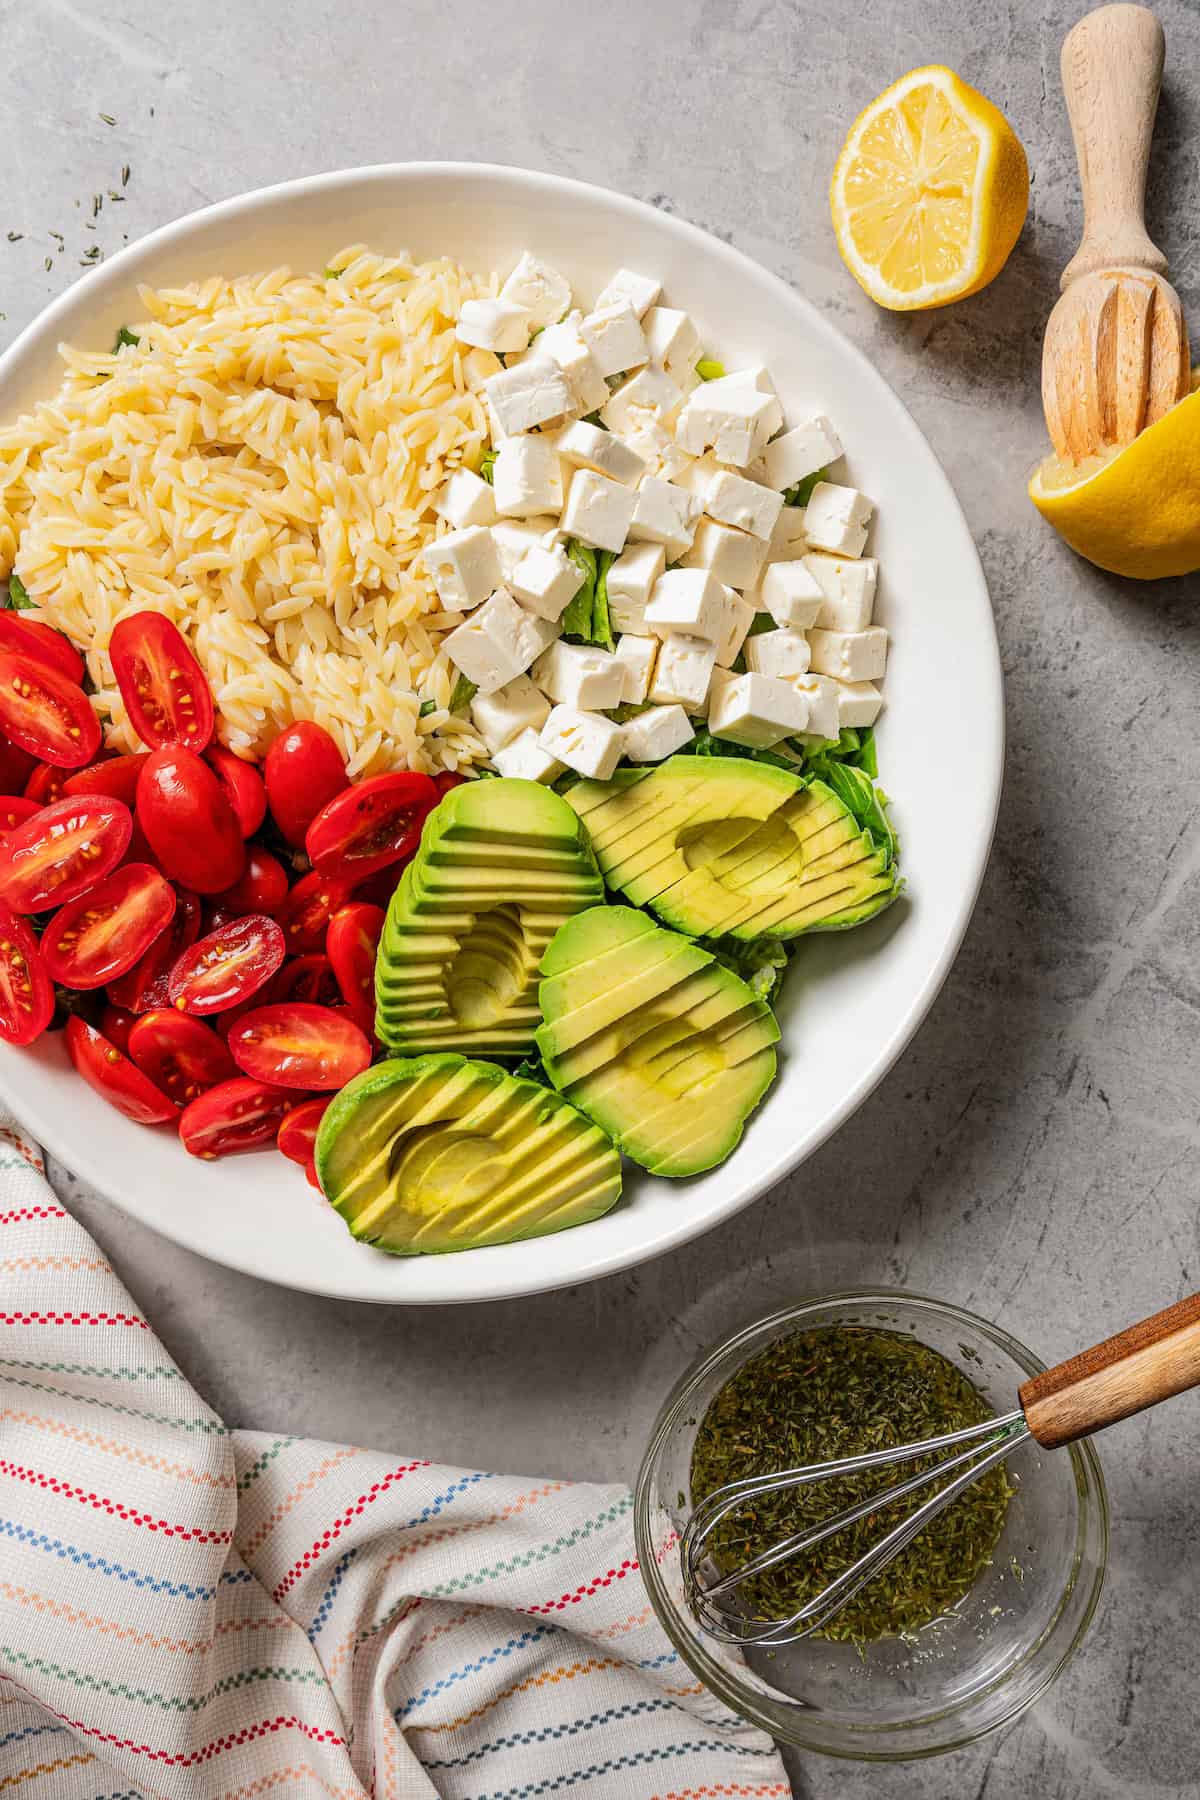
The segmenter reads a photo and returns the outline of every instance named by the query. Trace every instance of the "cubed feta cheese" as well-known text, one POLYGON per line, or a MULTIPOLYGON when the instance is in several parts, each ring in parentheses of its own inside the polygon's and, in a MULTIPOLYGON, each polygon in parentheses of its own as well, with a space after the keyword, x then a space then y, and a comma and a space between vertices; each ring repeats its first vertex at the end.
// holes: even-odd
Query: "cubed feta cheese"
POLYGON ((806 732, 811 738, 822 740, 837 740, 840 731, 839 710, 839 683, 823 675, 812 672, 794 679, 795 688, 807 699, 809 710, 806 732))
POLYGON ((706 518, 702 520, 696 530, 693 545, 683 559, 685 566, 708 569, 725 585, 742 591, 755 585, 761 570, 767 549, 762 540, 747 533, 706 518))
POLYGON ((518 435, 548 421, 571 413, 574 409, 574 400, 565 374, 553 360, 533 354, 514 367, 505 369, 484 383, 487 400, 504 437, 518 435))
POLYGON ((874 512, 874 503, 858 489, 820 481, 814 488, 806 506, 805 533, 811 547, 845 557, 859 557, 866 542, 867 528, 874 512))
POLYGON ((574 410, 584 414, 594 411, 608 401, 609 389, 601 372, 579 332, 580 313, 572 313, 562 322, 548 327, 538 335, 534 349, 536 354, 551 359, 564 373, 574 401, 574 410))
POLYGON ((534 680, 552 700, 586 709, 606 709, 621 704, 626 677, 626 665, 613 654, 593 646, 569 644, 560 639, 553 643, 539 660, 534 670, 534 680))
POLYGON ((649 695, 650 700, 658 704, 679 703, 694 712, 703 711, 716 659, 716 644, 701 638, 673 633, 662 638, 649 695))
POLYGON ((646 476, 638 490, 629 535, 635 541, 659 543, 666 546, 673 560, 691 545, 701 509, 701 500, 687 489, 654 476, 646 476))
POLYGON ((730 587, 724 587, 725 624, 717 642, 717 666, 727 668, 733 663, 746 642, 749 629, 756 615, 756 608, 730 587))
POLYGON ((528 311, 533 327, 547 327, 560 320, 571 306, 571 290, 569 281, 552 267, 526 250, 501 288, 500 298, 523 307, 528 311))
POLYGON ((608 429, 627 438, 650 425, 668 420, 683 399, 683 390, 669 374, 653 365, 647 365, 611 394, 601 411, 601 418, 608 429))
POLYGON ((694 737, 694 731, 685 709, 677 703, 652 707, 628 720, 622 728, 624 754, 634 762, 655 762, 663 760, 681 748, 694 737))
POLYGON ((509 584, 514 595, 528 609, 544 619, 555 621, 559 619, 585 580, 584 572, 560 547, 535 544, 526 551, 514 568, 509 584))
POLYGON ((702 383, 690 394, 680 412, 675 431, 678 443, 696 456, 711 448, 718 460, 742 468, 756 458, 782 422, 782 411, 773 389, 766 390, 758 385, 760 378, 770 381, 763 371, 749 370, 702 383))
POLYGON ((467 620, 443 639, 445 649, 457 668, 476 685, 480 693, 487 696, 512 681, 527 668, 546 647, 555 627, 523 610, 505 588, 498 588, 467 620))
POLYGON ((749 747, 767 748, 806 728, 809 718, 809 707, 806 699, 791 683, 756 673, 749 673, 725 682, 709 711, 708 724, 712 734, 749 747))
POLYGON ((422 554, 424 565, 444 607, 450 610, 466 610, 479 604, 499 585, 501 575, 495 547, 489 529, 474 525, 448 534, 426 546, 422 554))
POLYGON ((612 625, 619 632, 643 633, 645 629, 645 610, 655 585, 665 570, 665 551, 662 545, 648 543, 629 545, 608 568, 606 583, 612 625))
POLYGON ((727 612, 724 586, 706 569, 677 569, 664 572, 656 583, 649 603, 645 609, 645 624, 656 636, 663 637, 680 632, 717 644, 726 628, 727 612))
POLYGON ((455 529, 464 529, 471 526, 490 526, 497 518, 494 495, 491 486, 477 474, 461 467, 453 472, 439 493, 435 502, 435 511, 455 529))
POLYGON ((598 713, 562 704, 553 709, 539 735, 539 746, 571 769, 588 778, 607 780, 615 770, 622 748, 622 728, 598 713))
POLYGON ((787 626, 748 637, 745 646, 745 659, 749 671, 791 681, 808 672, 810 665, 810 646, 804 634, 787 626))
POLYGON ((654 305, 645 314, 642 326, 651 359, 675 375, 678 371, 690 373, 700 356, 701 348, 699 333, 690 315, 681 310, 654 305))
POLYGON ((846 559, 820 553, 805 554, 804 563, 822 588, 824 599, 816 623, 820 628, 848 632, 861 632, 871 625, 879 562, 874 558, 846 559))
POLYGON ((521 560, 530 548, 537 545, 552 546, 557 536, 557 520, 548 514, 526 520, 500 520, 490 528, 500 566, 502 583, 509 584, 521 560))
POLYGON ((648 361, 649 354, 646 339, 633 308, 626 302, 601 307, 583 318, 579 328, 580 334, 602 375, 608 377, 639 367, 648 361))
POLYGON ((624 268, 620 268, 597 297, 596 304, 597 309, 616 304, 628 303, 639 319, 658 301, 662 291, 661 284, 653 279, 624 268))
POLYGON ((589 546, 618 552, 623 548, 632 523, 638 492, 589 469, 580 468, 572 476, 560 527, 566 534, 576 536, 589 546))
POLYGON ((803 561, 788 561, 769 564, 763 575, 758 594, 760 606, 771 614, 777 625, 805 631, 814 626, 824 599, 823 591, 803 561))
POLYGON ((806 550, 806 541, 804 532, 805 510, 801 507, 784 505, 781 509, 779 516, 771 535, 768 551, 768 561, 788 560, 806 550))
POLYGON ((582 420, 577 420, 568 425, 556 436, 556 446, 560 459, 572 466, 589 468, 625 485, 634 486, 647 471, 646 461, 622 439, 613 433, 582 420))
POLYGON ((645 701, 648 695, 658 647, 658 638, 625 632, 618 637, 615 656, 625 667, 625 678, 621 698, 622 702, 634 704, 645 701))
POLYGON ((499 774, 507 778, 530 780, 550 784, 563 770, 563 763, 542 747, 537 730, 529 727, 508 744, 493 752, 491 759, 499 774))
POLYGON ((502 517, 527 518, 562 509, 562 483, 558 456, 552 437, 524 435, 503 441, 498 450, 493 469, 493 487, 497 511, 502 517))
POLYGON ((767 542, 771 540, 783 507, 782 496, 772 489, 726 470, 719 470, 709 481, 704 491, 704 509, 708 516, 722 524, 741 530, 767 542))
POLYGON ((887 658, 888 634, 884 628, 872 626, 861 632, 848 632, 813 628, 810 638, 813 671, 847 682, 872 681, 884 675, 887 658))
POLYGON ((493 755, 527 729, 539 731, 550 711, 549 702, 528 675, 522 674, 501 688, 489 694, 477 694, 471 703, 472 720, 489 751, 493 755))
POLYGON ((639 414, 638 423, 619 440, 643 460, 646 473, 671 481, 685 481, 686 474, 694 468, 697 460, 676 445, 674 438, 650 414, 639 414))
POLYGON ((870 682, 862 682, 839 684, 837 699, 839 725, 862 729, 874 724, 882 708, 882 697, 877 687, 870 682))
POLYGON ((501 298, 485 298, 463 302, 455 329, 456 337, 465 344, 494 352, 522 352, 528 345, 532 321, 528 309, 501 298))
POLYGON ((763 467, 766 481, 776 489, 787 489, 841 457, 844 450, 828 417, 820 415, 784 433, 769 443, 763 453, 763 467))

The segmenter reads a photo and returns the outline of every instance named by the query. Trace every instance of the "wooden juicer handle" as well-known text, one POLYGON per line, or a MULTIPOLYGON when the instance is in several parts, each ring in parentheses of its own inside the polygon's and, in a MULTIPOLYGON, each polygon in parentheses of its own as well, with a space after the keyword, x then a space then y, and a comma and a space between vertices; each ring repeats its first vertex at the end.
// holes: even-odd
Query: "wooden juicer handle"
MULTIPOLYGON (((1200 1384, 1200 1297, 1197 1293, 1023 1384, 1018 1395, 1033 1437, 1047 1449, 1069 1443, 1200 1384)), ((1111 9, 1132 12, 1137 8, 1111 9)))

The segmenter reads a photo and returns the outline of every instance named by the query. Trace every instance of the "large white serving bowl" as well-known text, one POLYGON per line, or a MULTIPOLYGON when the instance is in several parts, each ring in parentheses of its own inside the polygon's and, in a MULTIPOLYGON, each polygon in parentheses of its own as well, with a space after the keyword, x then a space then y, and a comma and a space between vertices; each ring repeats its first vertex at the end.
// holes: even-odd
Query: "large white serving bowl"
POLYGON ((851 1115, 909 1042, 947 975, 977 897, 998 806, 1003 752, 1002 681, 991 609, 977 554, 949 481, 911 417, 879 374, 809 303, 742 254, 681 220, 597 187, 511 167, 433 163, 374 167, 299 180, 215 205, 156 232, 89 273, 27 329, 0 360, 0 419, 7 419, 57 386, 56 345, 108 346, 121 322, 138 317, 137 284, 179 285, 214 273, 323 268, 336 249, 355 241, 424 258, 448 255, 480 270, 506 269, 527 246, 560 268, 590 298, 619 264, 655 275, 671 303, 695 315, 708 351, 730 366, 766 363, 792 421, 820 411, 833 417, 847 450, 847 478, 878 503, 871 547, 882 563, 878 617, 894 635, 878 742, 882 778, 894 801, 909 891, 890 911, 862 929, 802 941, 783 1002, 780 1076, 727 1164, 689 1182, 656 1181, 630 1166, 622 1202, 601 1221, 530 1242, 439 1257, 397 1260, 356 1244, 291 1163, 265 1152, 207 1164, 188 1157, 173 1133, 129 1124, 73 1073, 58 1035, 27 1051, 0 1048, 0 1090, 24 1123, 63 1162, 144 1223, 213 1260, 297 1289, 396 1305, 476 1301, 543 1291, 613 1273, 684 1243, 744 1207, 802 1161, 851 1115))

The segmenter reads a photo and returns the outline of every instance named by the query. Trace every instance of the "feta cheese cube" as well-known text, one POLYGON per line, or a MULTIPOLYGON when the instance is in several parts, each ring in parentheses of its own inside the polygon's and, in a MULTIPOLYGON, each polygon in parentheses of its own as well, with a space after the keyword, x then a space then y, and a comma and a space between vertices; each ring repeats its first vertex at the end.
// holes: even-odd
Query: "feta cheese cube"
POLYGON ((497 518, 494 495, 491 485, 473 471, 460 468, 452 473, 436 498, 434 510, 455 529, 464 529, 471 526, 490 526, 497 518))
POLYGON ((645 624, 656 636, 663 637, 680 632, 717 644, 727 626, 727 611, 724 586, 707 570, 678 569, 665 572, 656 583, 649 603, 645 609, 645 624))
POLYGON ((744 591, 757 581, 766 553, 766 547, 762 540, 747 533, 706 518, 698 525, 692 547, 683 559, 685 566, 692 568, 707 568, 726 586, 744 591))
POLYGON ((823 675, 811 672, 795 679, 794 686, 807 700, 809 710, 806 734, 817 740, 837 740, 840 731, 839 710, 839 683, 823 675))
POLYGON ((701 384, 690 394, 680 412, 675 435, 680 445, 696 456, 711 448, 719 461, 744 467, 758 456, 782 422, 782 410, 773 389, 760 387, 760 379, 770 382, 764 371, 746 370, 701 384))
POLYGON ((696 459, 677 446, 673 437, 650 414, 639 414, 636 426, 619 439, 643 460, 647 473, 666 480, 686 482, 686 474, 696 466, 696 459))
POLYGON ((646 472, 646 460, 616 434, 578 419, 565 427, 555 439, 559 457, 571 466, 589 468, 625 485, 634 486, 646 472))
POLYGON ((622 728, 598 713, 562 704, 554 707, 539 735, 539 743, 542 749, 585 777, 607 780, 615 770, 622 748, 622 728))
POLYGON ((762 453, 765 480, 776 489, 787 489, 841 457, 844 450, 828 417, 819 415, 773 439, 762 453))
POLYGON ((671 633, 664 636, 660 645, 649 695, 651 701, 658 704, 679 703, 695 713, 703 710, 716 660, 716 644, 694 636, 671 633))
POLYGON ((637 501, 636 491, 591 470, 580 468, 572 476, 566 504, 561 517, 561 528, 566 534, 576 536, 589 546, 618 552, 623 548, 632 522, 637 501))
POLYGON ((528 518, 547 512, 558 511, 562 505, 562 484, 559 461, 553 439, 545 436, 522 435, 504 441, 498 449, 493 469, 493 488, 497 512, 503 517, 528 518))
POLYGON ((704 491, 704 509, 708 516, 720 523, 751 534, 770 543, 783 508, 782 496, 770 488, 726 470, 720 470, 709 481, 704 491))
POLYGON ((811 651, 808 641, 804 634, 787 626, 755 635, 747 640, 745 646, 745 658, 749 671, 791 681, 809 671, 811 651))
POLYGON ((674 560, 691 545, 701 509, 700 499, 687 489, 654 476, 646 476, 638 490, 629 535, 635 541, 665 544, 674 560))
POLYGON ((649 543, 629 544, 608 570, 606 584, 612 625, 619 632, 645 633, 645 610, 655 585, 665 570, 665 549, 660 545, 649 543))
POLYGON ((658 648, 658 638, 624 633, 618 637, 615 655, 625 668, 625 678, 621 696, 622 702, 634 704, 644 702, 648 695, 658 648))
POLYGON ((680 749, 694 737, 694 731, 685 709, 681 705, 670 704, 652 707, 628 720, 622 728, 624 754, 634 762, 658 762, 680 749))
POLYGON ((447 653, 460 671, 486 696, 493 693, 523 673, 546 647, 555 627, 523 610, 502 586, 472 613, 470 617, 443 640, 447 653))
POLYGON ((502 437, 519 435, 551 419, 558 418, 575 410, 573 397, 565 374, 553 360, 533 354, 522 362, 491 377, 484 385, 489 406, 499 426, 502 437))
POLYGON ((673 373, 680 371, 688 373, 694 368, 701 354, 701 343, 699 333, 690 315, 677 309, 653 305, 644 316, 642 326, 651 360, 673 373))
POLYGON ((627 303, 618 303, 599 308, 583 318, 579 327, 580 334, 602 375, 608 377, 639 367, 648 361, 649 353, 645 336, 632 307, 627 303))
POLYGON ((472 720, 489 751, 494 754, 530 727, 536 734, 550 712, 550 704, 528 675, 522 674, 490 694, 477 694, 470 704, 472 720))
POLYGON ((542 747, 537 730, 531 727, 524 731, 510 743, 492 752, 491 759, 499 774, 505 777, 551 783, 563 770, 563 764, 542 747))
POLYGON ((601 418, 608 429, 626 437, 648 426, 668 420, 683 399, 683 390, 667 372, 649 364, 612 393, 601 411, 601 418))
POLYGON ((662 291, 660 283, 652 279, 625 268, 620 268, 597 297, 596 308, 625 303, 630 305, 639 319, 659 300, 662 291))
POLYGON ((884 674, 887 658, 888 636, 885 628, 874 626, 860 632, 849 632, 813 628, 810 637, 813 671, 847 682, 873 681, 884 674))
POLYGON ((569 644, 560 639, 553 643, 539 660, 534 671, 535 681, 552 700, 581 708, 606 709, 621 704, 627 671, 625 664, 612 653, 592 646, 569 644))
POLYGON ((802 561, 771 563, 764 572, 758 595, 761 608, 769 612, 777 625, 804 631, 814 626, 824 599, 823 590, 802 561))
POLYGON ((771 535, 768 551, 768 561, 789 560, 789 555, 799 554, 806 548, 805 527, 805 508, 783 505, 771 535))
POLYGON ((821 553, 805 554, 804 563, 822 588, 824 599, 816 623, 821 628, 849 632, 861 632, 871 625, 879 562, 874 558, 844 559, 821 553))
POLYGON ((725 624, 717 643, 717 666, 727 668, 732 665, 747 639, 749 629, 756 615, 756 608, 731 588, 724 587, 725 624))
POLYGON ((845 557, 859 557, 865 544, 868 526, 874 511, 874 503, 864 494, 853 488, 826 482, 818 482, 809 498, 806 508, 805 533, 811 547, 845 557))
POLYGON ((560 320, 571 306, 571 290, 569 282, 553 267, 526 251, 500 289, 500 298, 525 308, 529 314, 532 327, 547 327, 560 320))
POLYGON ((498 586, 501 576, 496 550, 489 530, 479 525, 446 534, 426 547, 423 553, 424 566, 444 607, 450 610, 466 610, 479 604, 498 586))
POLYGON ((839 684, 837 699, 839 725, 862 729, 874 724, 882 708, 882 697, 878 689, 870 682, 862 682, 839 684))
POLYGON ((535 546, 548 546, 554 543, 557 533, 557 520, 547 514, 522 521, 500 520, 490 528, 500 567, 500 580, 509 585, 518 565, 528 550, 535 546))
POLYGON ((509 584, 516 598, 533 613, 546 620, 557 621, 583 584, 585 575, 560 546, 544 546, 536 543, 526 551, 514 568, 509 584))
POLYGON ((579 332, 579 325, 582 315, 576 312, 569 315, 567 319, 543 330, 536 339, 535 354, 550 358, 563 371, 574 400, 574 410, 584 414, 594 411, 608 401, 609 389, 601 372, 579 332))
POLYGON ((809 719, 808 701, 791 683, 756 673, 749 673, 725 682, 709 711, 708 724, 712 734, 749 747, 768 748, 805 729, 809 719))
POLYGON ((494 352, 517 352, 527 349, 532 321, 530 313, 525 307, 501 298, 486 298, 463 302, 455 329, 456 338, 465 344, 494 352))

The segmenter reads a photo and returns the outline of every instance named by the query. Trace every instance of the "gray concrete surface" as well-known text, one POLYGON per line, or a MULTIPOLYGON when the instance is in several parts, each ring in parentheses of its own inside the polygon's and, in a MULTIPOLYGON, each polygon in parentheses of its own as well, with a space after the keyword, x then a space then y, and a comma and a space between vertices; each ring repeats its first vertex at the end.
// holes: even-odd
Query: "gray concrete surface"
MULTIPOLYGON (((843 8, 808 0, 645 0, 410 3, 152 5, 146 0, 0 0, 5 78, 0 340, 70 282, 92 243, 107 250, 204 202, 299 173, 394 158, 481 157, 563 172, 624 190, 709 227, 799 285, 893 381, 951 471, 979 542, 995 602, 1007 676, 1010 752, 997 845, 974 924, 950 981, 914 1046, 853 1123, 764 1202, 697 1245, 634 1274, 542 1300, 409 1316, 293 1296, 212 1267, 142 1231, 61 1169, 59 1187, 111 1254, 188 1372, 231 1422, 421 1451, 444 1460, 585 1477, 631 1476, 662 1389, 700 1342, 725 1325, 797 1293, 869 1280, 905 1284, 984 1310, 1053 1358, 1199 1285, 1196 1205, 1200 1085, 1200 617, 1197 579, 1140 589, 1089 570, 1052 538, 1025 501, 1024 478, 1042 446, 1037 384, 1040 331, 1080 225, 1074 169, 1058 88, 1057 49, 1078 5, 936 0, 843 8), (1025 236, 995 286, 963 306, 908 319, 878 312, 839 263, 827 222, 825 183, 846 125, 861 105, 904 69, 929 60, 948 61, 1004 108, 1025 142, 1036 177, 1025 236), (129 163, 127 197, 88 228, 93 192, 118 186, 129 163)), ((1015 1729, 955 1758, 880 1773, 803 1757, 794 1763, 795 1793, 815 1799, 1168 1800, 1200 1793, 1193 1607, 1200 1566, 1195 1480, 1200 1404, 1193 1398, 1124 1428, 1102 1446, 1115 1515, 1111 1582, 1091 1640, 1056 1689, 1015 1729)), ((1186 83, 1200 56, 1196 0, 1163 0, 1170 64, 1156 142, 1152 215, 1183 297, 1200 313, 1200 100, 1186 83)))

